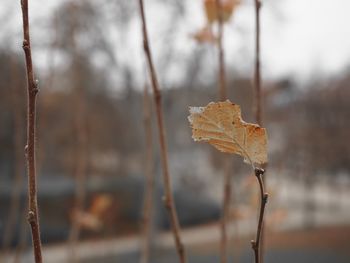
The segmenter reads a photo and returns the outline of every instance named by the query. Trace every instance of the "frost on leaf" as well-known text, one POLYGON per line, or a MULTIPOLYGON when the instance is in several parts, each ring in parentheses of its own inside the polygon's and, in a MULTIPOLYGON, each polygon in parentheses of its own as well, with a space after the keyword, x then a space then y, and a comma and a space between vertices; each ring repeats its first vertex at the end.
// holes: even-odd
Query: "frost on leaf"
POLYGON ((227 100, 224 102, 210 103, 205 107, 190 107, 190 115, 188 118, 192 128, 192 138, 196 141, 204 141, 209 143, 222 152, 237 154, 243 156, 246 162, 253 163, 262 164, 267 162, 267 136, 266 129, 254 124, 244 122, 241 117, 241 110, 239 105, 234 104, 227 100))

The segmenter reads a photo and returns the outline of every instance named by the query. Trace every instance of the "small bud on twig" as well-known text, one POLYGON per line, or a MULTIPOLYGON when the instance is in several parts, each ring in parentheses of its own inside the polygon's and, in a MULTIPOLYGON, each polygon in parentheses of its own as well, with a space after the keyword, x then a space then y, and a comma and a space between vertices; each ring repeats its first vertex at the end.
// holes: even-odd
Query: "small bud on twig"
POLYGON ((34 212, 30 210, 31 211, 28 211, 27 219, 30 224, 33 224, 34 223, 36 219, 35 214, 34 212))
POLYGON ((26 51, 27 50, 29 50, 29 44, 27 40, 25 40, 27 39, 23 40, 22 48, 26 51))
POLYGON ((35 94, 36 96, 39 91, 39 83, 38 79, 36 79, 34 84, 35 86, 35 88, 33 90, 34 96, 35 94))

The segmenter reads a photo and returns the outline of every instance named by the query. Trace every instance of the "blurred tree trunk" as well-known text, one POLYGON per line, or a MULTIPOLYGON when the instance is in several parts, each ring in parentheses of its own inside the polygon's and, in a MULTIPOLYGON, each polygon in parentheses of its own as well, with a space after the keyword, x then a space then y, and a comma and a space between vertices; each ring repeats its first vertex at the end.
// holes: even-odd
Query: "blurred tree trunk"
POLYGON ((143 232, 142 241, 141 256, 140 263, 150 263, 150 257, 152 241, 152 232, 154 205, 155 176, 154 171, 153 145, 152 132, 152 117, 151 110, 152 112, 151 102, 148 85, 145 83, 144 92, 144 119, 145 141, 146 142, 145 149, 145 185, 144 196, 143 219, 143 232))
MULTIPOLYGON (((304 158, 303 167, 302 171, 302 175, 304 191, 304 198, 302 212, 303 210, 303 225, 305 229, 311 229, 316 226, 315 225, 315 215, 316 205, 314 197, 315 180, 315 176, 311 173, 316 170, 311 168, 312 163, 309 156, 305 157, 304 158)), ((309 155, 311 153, 306 152, 306 155, 309 155)))
POLYGON ((28 226, 26 220, 25 221, 27 208, 26 205, 23 209, 22 215, 21 216, 21 220, 19 234, 19 240, 18 244, 16 248, 14 260, 13 262, 16 263, 20 263, 22 254, 25 249, 27 245, 28 226))
MULTIPOLYGON (((58 33, 57 35, 58 19, 56 13, 54 13, 53 21, 50 22, 52 29, 53 27, 54 36, 53 40, 49 45, 47 60, 46 64, 48 68, 48 73, 44 85, 43 84, 44 89, 41 89, 42 97, 45 98, 45 94, 48 90, 52 88, 54 82, 55 74, 55 51, 57 47, 58 43, 58 33)), ((47 132, 42 132, 40 135, 41 140, 38 142, 39 146, 37 150, 37 174, 40 176, 42 172, 46 157, 45 152, 47 145, 45 145, 45 142, 50 140, 50 134, 47 132)), ((46 131, 47 127, 48 119, 48 115, 49 113, 47 109, 48 108, 47 101, 43 98, 38 105, 39 111, 39 116, 38 121, 39 131, 46 131)))
MULTIPOLYGON (((84 210, 84 205, 86 194, 85 186, 86 182, 88 161, 88 156, 87 152, 88 148, 87 113, 87 98, 86 89, 84 86, 84 76, 82 70, 82 61, 76 46, 75 40, 77 17, 73 16, 73 24, 71 28, 72 60, 72 79, 74 87, 73 88, 73 102, 76 108, 74 110, 74 121, 76 142, 75 167, 75 175, 76 185, 74 206, 72 216, 72 223, 69 235, 69 248, 70 252, 69 257, 69 262, 80 262, 77 253, 77 243, 78 243, 81 230, 81 226, 78 214, 84 210)), ((74 16, 77 6, 72 3, 70 6, 72 15, 74 16)))
MULTIPOLYGON (((222 153, 224 179, 223 188, 222 211, 222 215, 220 227, 221 234, 220 247, 220 263, 226 263, 228 259, 228 245, 229 241, 228 232, 228 225, 230 217, 230 213, 232 192, 232 182, 231 184, 232 176, 231 170, 232 172, 231 157, 222 153)), ((225 101, 228 99, 227 94, 226 71, 225 64, 225 56, 223 44, 224 36, 223 13, 221 0, 216 0, 216 9, 218 13, 218 60, 219 64, 218 77, 218 91, 220 101, 225 101)))
POLYGON ((19 79, 19 71, 14 54, 11 54, 10 60, 11 88, 12 111, 13 119, 13 142, 14 154, 13 167, 14 175, 13 184, 10 202, 10 208, 4 229, 4 233, 2 242, 4 251, 6 251, 9 247, 13 241, 16 223, 19 222, 19 215, 21 196, 21 190, 23 185, 24 173, 24 163, 25 161, 23 157, 24 133, 23 134, 24 128, 24 119, 22 115, 24 113, 21 101, 22 96, 20 84, 19 79))
MULTIPOLYGON (((74 96, 76 105, 75 120, 75 127, 77 143, 75 166, 75 177, 76 183, 75 198, 75 202, 73 210, 72 219, 72 224, 69 236, 69 241, 71 253, 70 254, 70 262, 77 262, 79 261, 76 254, 76 248, 80 233, 81 227, 79 220, 77 220, 78 216, 76 216, 84 210, 84 204, 86 195, 86 191, 85 186, 86 182, 87 164, 88 156, 87 149, 88 138, 86 123, 86 103, 83 89, 79 87, 75 87, 74 96)), ((73 70, 74 73, 78 71, 73 70)))

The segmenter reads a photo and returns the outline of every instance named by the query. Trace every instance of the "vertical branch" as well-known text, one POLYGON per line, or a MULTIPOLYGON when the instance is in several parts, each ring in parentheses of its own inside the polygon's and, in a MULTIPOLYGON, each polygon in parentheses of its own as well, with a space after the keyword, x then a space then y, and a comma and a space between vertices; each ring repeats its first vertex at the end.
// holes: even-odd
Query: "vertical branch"
POLYGON ((255 25, 256 29, 255 50, 255 71, 254 76, 255 94, 256 98, 255 99, 256 106, 255 111, 255 115, 257 123, 261 126, 262 124, 262 117, 261 100, 262 102, 261 95, 261 82, 260 61, 260 16, 261 0, 255 0, 255 25))
POLYGON ((252 248, 254 252, 255 256, 255 263, 260 263, 262 262, 261 257, 261 247, 262 233, 263 227, 264 213, 267 201, 268 201, 268 195, 265 191, 263 177, 265 171, 262 169, 256 168, 255 171, 255 175, 257 178, 259 185, 261 201, 260 204, 260 209, 258 223, 257 231, 256 235, 256 239, 251 241, 252 248))
POLYGON ((70 262, 78 262, 78 257, 76 251, 77 243, 79 240, 81 230, 81 226, 79 218, 79 214, 84 210, 84 204, 86 197, 86 191, 85 186, 87 174, 88 161, 88 157, 87 153, 88 149, 88 136, 86 118, 86 99, 85 92, 81 84, 79 84, 79 80, 81 75, 76 65, 74 65, 73 74, 76 79, 74 88, 76 107, 77 107, 74 118, 75 131, 77 143, 75 166, 75 180, 76 184, 75 193, 75 202, 73 210, 72 219, 72 224, 69 235, 70 262))
POLYGON ((228 227, 227 224, 229 220, 229 214, 231 203, 232 189, 230 167, 230 160, 229 156, 224 156, 224 176, 223 195, 222 214, 220 230, 221 230, 220 252, 221 259, 221 263, 227 263, 228 253, 227 249, 228 245, 228 239, 227 235, 228 231, 228 227))
POLYGON ((14 55, 11 55, 10 61, 11 73, 11 86, 12 90, 11 95, 12 105, 14 137, 13 136, 14 156, 14 177, 10 205, 10 209, 5 225, 4 229, 4 233, 2 242, 5 253, 9 246, 13 238, 15 227, 16 222, 18 219, 18 214, 20 207, 20 203, 21 189, 23 185, 23 174, 24 170, 23 163, 23 140, 22 136, 23 126, 22 107, 20 98, 22 94, 19 89, 19 83, 18 68, 15 60, 14 55))
MULTIPOLYGON (((55 73, 54 65, 55 63, 55 50, 58 44, 58 40, 57 28, 58 20, 56 12, 53 15, 53 20, 50 24, 50 27, 53 27, 53 31, 55 35, 54 39, 49 45, 49 52, 47 58, 46 64, 48 69, 48 73, 45 80, 44 84, 44 92, 52 88, 52 84, 54 83, 55 73)), ((41 140, 39 143, 37 151, 37 174, 40 176, 46 156, 45 153, 45 143, 47 138, 45 137, 45 133, 41 135, 41 140)), ((47 126, 44 125, 48 122, 48 112, 46 109, 48 106, 46 100, 41 100, 41 102, 38 106, 39 111, 43 109, 40 113, 40 117, 38 120, 38 126, 40 130, 46 130, 47 126)), ((45 96, 45 92, 42 96, 46 97, 45 96)))
POLYGON ((74 116, 74 124, 76 140, 77 144, 76 149, 74 173, 76 186, 75 189, 75 197, 72 218, 72 223, 68 239, 69 249, 69 262, 79 262, 79 259, 77 251, 77 244, 79 240, 81 229, 80 215, 84 209, 84 205, 86 197, 86 191, 85 187, 88 165, 88 141, 87 118, 87 96, 83 83, 82 85, 83 77, 83 73, 81 69, 81 63, 79 53, 76 46, 75 36, 78 25, 76 12, 78 7, 72 3, 71 3, 69 7, 70 14, 72 15, 72 24, 70 34, 72 49, 72 54, 73 58, 72 63, 72 79, 74 87, 73 88, 73 98, 76 105, 76 110, 74 116))
POLYGON ((42 262, 41 244, 37 198, 36 176, 35 157, 35 148, 36 126, 35 128, 36 120, 36 98, 38 91, 38 86, 34 79, 34 75, 32 62, 30 38, 29 29, 28 0, 21 0, 22 15, 23 21, 23 48, 25 55, 27 79, 27 94, 28 98, 27 115, 27 143, 25 149, 27 162, 28 178, 28 192, 29 196, 28 219, 31 228, 35 262, 38 263, 42 262))
POLYGON ((75 174, 76 187, 75 192, 75 202, 73 210, 72 223, 69 235, 70 262, 77 262, 79 261, 76 249, 80 234, 81 230, 81 226, 79 218, 79 214, 83 211, 86 194, 85 186, 87 170, 87 144, 88 139, 86 123, 86 109, 84 92, 81 87, 77 87, 75 93, 76 93, 75 100, 77 104, 77 110, 75 114, 75 129, 77 141, 77 146, 75 174))
POLYGON ((164 191, 164 195, 163 199, 165 207, 169 215, 172 229, 176 246, 177 252, 181 263, 186 263, 186 255, 184 246, 181 239, 180 232, 180 226, 174 201, 172 192, 171 179, 169 172, 168 164, 167 149, 163 119, 163 114, 161 102, 161 94, 155 69, 153 64, 151 51, 148 38, 147 28, 145 16, 144 5, 143 0, 139 0, 139 4, 140 14, 142 22, 142 26, 143 42, 144 50, 148 65, 150 77, 152 84, 155 104, 156 106, 156 113, 159 136, 159 140, 161 156, 161 160, 163 171, 164 191))
MULTIPOLYGON (((261 80, 261 72, 260 49, 260 18, 261 0, 255 0, 255 24, 256 30, 255 35, 255 71, 254 76, 255 94, 256 98, 255 99, 256 106, 255 107, 255 115, 257 124, 262 125, 262 103, 261 80)), ((264 223, 262 217, 261 228, 261 243, 260 240, 257 244, 261 246, 261 252, 259 253, 260 261, 263 262, 263 258, 262 256, 264 248, 264 223)), ((265 184, 265 176, 261 179, 263 184, 265 184)), ((259 223, 260 225, 260 220, 259 223)))
MULTIPOLYGON (((227 231, 227 224, 229 217, 230 204, 232 192, 231 180, 230 165, 230 160, 228 156, 224 156, 224 179, 223 194, 222 215, 220 229, 221 234, 220 247, 220 251, 221 263, 226 263, 228 255, 227 246, 228 242, 227 231)), ((219 63, 219 71, 218 75, 219 79, 219 97, 221 101, 225 101, 227 98, 226 75, 224 57, 223 38, 224 34, 223 29, 223 16, 222 5, 221 0, 216 0, 216 7, 218 18, 218 41, 219 57, 218 55, 219 63)))
POLYGON ((151 103, 149 93, 148 86, 149 85, 145 84, 144 89, 144 119, 145 139, 146 143, 145 150, 145 185, 144 196, 143 219, 143 234, 142 241, 141 256, 140 263, 149 263, 150 261, 151 238, 152 232, 153 203, 155 180, 154 176, 153 153, 152 127, 151 114, 151 103))
POLYGON ((218 41, 219 57, 218 55, 219 61, 219 92, 220 100, 223 101, 227 99, 226 77, 225 64, 224 58, 223 37, 224 37, 223 30, 223 18, 221 0, 216 0, 216 9, 218 13, 218 41))
POLYGON ((26 209, 25 207, 22 211, 23 216, 23 220, 21 220, 19 242, 16 248, 16 250, 13 263, 21 263, 21 256, 26 247, 27 243, 27 236, 28 232, 27 229, 27 225, 24 219, 25 217, 26 209))

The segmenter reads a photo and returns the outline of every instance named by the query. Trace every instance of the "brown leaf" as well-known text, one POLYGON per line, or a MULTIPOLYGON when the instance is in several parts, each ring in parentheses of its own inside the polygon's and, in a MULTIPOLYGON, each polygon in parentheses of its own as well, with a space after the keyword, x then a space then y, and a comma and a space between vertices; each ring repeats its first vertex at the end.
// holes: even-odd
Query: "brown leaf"
MULTIPOLYGON (((231 17, 234 11, 239 4, 241 2, 237 0, 221 0, 222 14, 223 18, 223 22, 227 22, 231 17)), ((208 22, 212 23, 218 20, 218 15, 216 3, 216 0, 205 0, 204 3, 205 10, 208 22)))
POLYGON ((193 38, 200 43, 208 43, 212 44, 217 42, 217 37, 212 33, 214 32, 210 29, 211 28, 207 26, 192 35, 193 38))
POLYGON ((267 162, 267 134, 265 129, 257 125, 244 122, 241 117, 241 110, 239 105, 233 104, 228 100, 224 102, 210 103, 205 107, 190 107, 190 115, 188 118, 192 127, 192 138, 196 141, 204 141, 209 143, 222 152, 238 154, 244 157, 245 161, 251 163, 254 167, 254 163, 262 164, 267 162))
POLYGON ((113 201, 111 196, 107 194, 102 194, 95 196, 92 201, 91 205, 89 209, 89 212, 97 217, 101 217, 111 206, 113 201))
POLYGON ((102 223, 99 218, 92 214, 87 212, 79 211, 74 211, 73 216, 73 220, 79 222, 80 226, 84 229, 90 230, 93 231, 97 231, 101 229, 102 225, 102 223))

